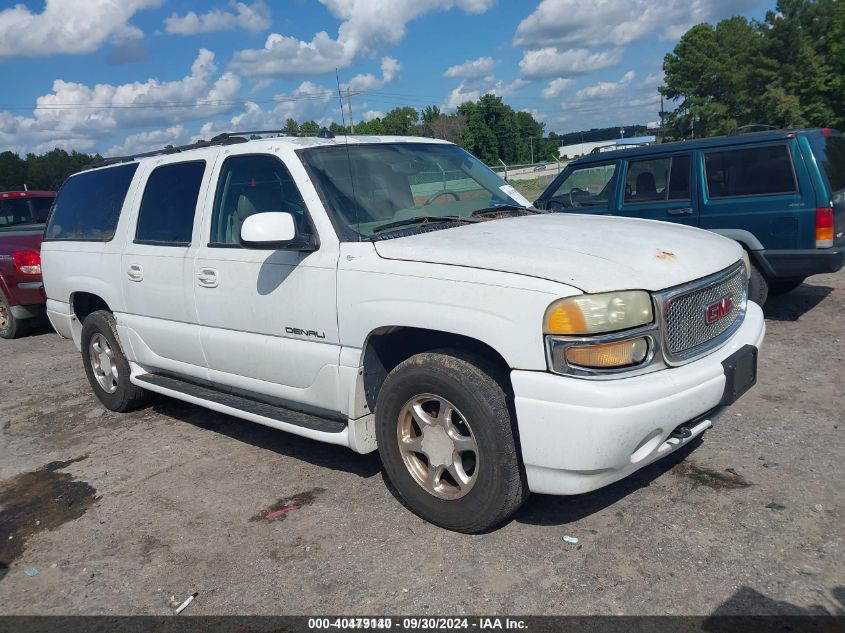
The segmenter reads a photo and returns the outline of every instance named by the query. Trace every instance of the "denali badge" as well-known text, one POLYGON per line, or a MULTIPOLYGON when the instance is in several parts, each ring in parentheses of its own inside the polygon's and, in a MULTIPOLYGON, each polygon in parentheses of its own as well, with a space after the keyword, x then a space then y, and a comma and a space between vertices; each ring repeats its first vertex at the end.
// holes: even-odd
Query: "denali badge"
POLYGON ((312 337, 320 339, 325 339, 325 333, 312 330, 307 330, 299 328, 289 327, 285 327, 285 332, 288 334, 298 335, 299 336, 312 337))
POLYGON ((725 316, 732 312, 734 305, 733 298, 729 295, 727 295, 716 302, 705 307, 705 320, 707 325, 712 325, 725 316))

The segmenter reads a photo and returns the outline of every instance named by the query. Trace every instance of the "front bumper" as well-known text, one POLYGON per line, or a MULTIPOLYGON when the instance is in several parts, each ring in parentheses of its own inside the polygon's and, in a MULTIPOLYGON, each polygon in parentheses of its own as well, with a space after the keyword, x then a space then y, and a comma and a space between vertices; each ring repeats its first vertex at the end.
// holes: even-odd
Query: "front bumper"
POLYGON ((722 362, 745 345, 760 346, 765 332, 764 314, 758 305, 749 302, 744 322, 727 344, 709 355, 685 365, 635 377, 610 380, 589 380, 555 375, 543 372, 515 371, 511 374, 522 454, 530 490, 541 493, 567 495, 588 492, 609 484, 676 450, 708 429, 725 407, 720 407, 726 381, 722 362), (685 438, 670 437, 674 428, 692 420, 691 434, 685 438))

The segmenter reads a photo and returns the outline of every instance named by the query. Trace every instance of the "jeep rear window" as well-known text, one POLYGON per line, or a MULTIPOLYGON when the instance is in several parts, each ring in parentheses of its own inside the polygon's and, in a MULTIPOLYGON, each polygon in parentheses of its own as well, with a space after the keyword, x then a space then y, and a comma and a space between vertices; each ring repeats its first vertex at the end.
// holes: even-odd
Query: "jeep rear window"
POLYGON ((710 199, 741 196, 787 194, 797 192, 797 187, 788 148, 785 144, 779 144, 709 152, 705 153, 705 163, 708 195, 710 199))
POLYGON ((190 246, 198 200, 198 196, 206 166, 205 160, 170 164, 156 168, 149 176, 142 199, 138 216, 135 242, 166 246, 190 246))
POLYGON ((45 240, 108 241, 113 238, 127 192, 138 165, 137 162, 104 169, 79 173, 69 178, 59 192, 45 235, 45 240))
POLYGON ((831 134, 826 136, 820 134, 812 138, 812 148, 817 161, 822 167, 827 177, 831 192, 836 192, 845 189, 845 138, 837 134, 831 134))
POLYGON ((0 228, 11 226, 44 223, 49 215, 49 211, 54 199, 53 197, 30 197, 26 198, 6 198, 0 199, 0 228))

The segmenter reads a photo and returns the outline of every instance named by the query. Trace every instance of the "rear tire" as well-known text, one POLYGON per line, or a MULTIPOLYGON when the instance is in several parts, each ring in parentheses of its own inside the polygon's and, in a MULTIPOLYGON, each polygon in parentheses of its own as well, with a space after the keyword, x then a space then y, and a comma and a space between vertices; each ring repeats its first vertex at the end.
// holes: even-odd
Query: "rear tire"
POLYGON ((7 339, 13 339, 18 338, 26 334, 29 330, 29 319, 18 319, 12 313, 11 307, 3 294, 0 292, 0 338, 7 339))
POLYGON ((748 299, 762 306, 766 302, 769 291, 769 286, 767 280, 752 261, 751 266, 749 280, 748 299))
POLYGON ((791 279, 783 279, 769 280, 768 282, 769 294, 775 296, 786 294, 796 289, 803 283, 806 278, 795 278, 791 279))
POLYGON ((150 392, 135 385, 130 382, 130 367, 118 340, 114 316, 109 311, 94 311, 85 318, 81 336, 81 344, 83 363, 87 377, 95 394, 107 409, 117 412, 127 412, 143 407, 153 398, 150 392))
POLYGON ((408 507, 422 518, 438 526, 465 533, 480 532, 501 523, 521 506, 528 494, 514 431, 515 423, 505 388, 506 378, 482 358, 452 350, 441 350, 416 355, 406 360, 390 372, 379 393, 375 414, 378 446, 386 475, 408 507))

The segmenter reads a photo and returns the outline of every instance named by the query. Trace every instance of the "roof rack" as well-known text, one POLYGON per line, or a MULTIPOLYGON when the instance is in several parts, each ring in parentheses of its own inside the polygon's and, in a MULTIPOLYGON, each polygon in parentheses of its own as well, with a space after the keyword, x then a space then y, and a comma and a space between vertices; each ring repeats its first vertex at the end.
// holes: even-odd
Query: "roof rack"
POLYGON ((728 136, 738 136, 746 132, 779 130, 779 127, 765 124, 749 124, 733 128, 729 133, 728 136))
POLYGON ((291 132, 287 130, 251 130, 219 133, 209 141, 201 140, 187 145, 165 147, 158 150, 124 156, 108 157, 96 163, 89 165, 87 169, 97 168, 120 163, 130 162, 142 158, 179 153, 190 150, 220 145, 227 145, 243 143, 249 140, 245 135, 276 134, 282 136, 305 137, 314 136, 327 139, 334 138, 335 134, 324 127, 318 132, 314 133, 291 132))

